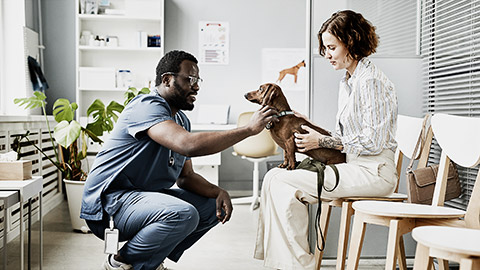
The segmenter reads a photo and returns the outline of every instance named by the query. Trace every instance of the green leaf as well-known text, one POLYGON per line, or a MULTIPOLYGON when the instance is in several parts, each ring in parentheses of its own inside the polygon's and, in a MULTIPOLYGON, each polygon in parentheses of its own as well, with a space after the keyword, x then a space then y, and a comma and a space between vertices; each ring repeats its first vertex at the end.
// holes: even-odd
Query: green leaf
POLYGON ((44 107, 45 105, 45 101, 46 97, 44 93, 40 91, 34 91, 34 96, 26 98, 16 98, 14 99, 14 103, 21 107, 21 106, 26 105, 24 109, 34 109, 40 107, 44 107))
POLYGON ((141 89, 139 93, 140 94, 147 94, 151 92, 149 88, 145 87, 141 89))
POLYGON ((53 114, 56 121, 60 123, 62 121, 66 121, 70 122, 72 121, 74 117, 74 113, 78 106, 75 102, 71 103, 68 99, 61 98, 56 100, 53 106, 53 114))
POLYGON ((102 143, 104 142, 91 131, 85 128, 82 128, 82 132, 83 130, 88 136, 89 137, 95 142, 98 143, 102 143))
POLYGON ((58 144, 59 144, 65 148, 68 148, 71 144, 77 140, 79 136, 82 129, 81 125, 77 122, 78 121, 73 120, 69 123, 68 121, 64 120, 63 120, 56 125, 54 129, 54 137, 58 144))
POLYGON ((136 87, 131 87, 125 92, 124 97, 125 97, 124 106, 125 106, 135 97, 141 94, 147 94, 151 92, 149 88, 145 87, 140 90, 140 91, 135 88, 136 87))
POLYGON ((97 136, 102 136, 104 132, 110 132, 113 128, 114 124, 118 119, 117 113, 122 113, 124 106, 114 101, 110 102, 110 103, 106 108, 103 102, 97 99, 91 104, 87 110, 87 116, 92 115, 94 121, 86 126, 86 129, 90 131, 97 136))
MULTIPOLYGON (((118 115, 116 113, 116 112, 119 114, 123 111, 124 107, 124 106, 120 104, 115 101, 111 101, 109 105, 107 107, 107 116, 108 118, 112 118, 115 123, 118 119, 118 115)), ((113 122, 112 125, 110 129, 110 132, 113 128, 113 122)))

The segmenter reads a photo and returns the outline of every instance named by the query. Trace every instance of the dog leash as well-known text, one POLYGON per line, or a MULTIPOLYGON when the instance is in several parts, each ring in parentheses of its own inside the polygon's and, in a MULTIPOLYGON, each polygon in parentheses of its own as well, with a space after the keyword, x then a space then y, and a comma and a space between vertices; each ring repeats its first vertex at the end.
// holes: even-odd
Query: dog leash
POLYGON ((335 165, 331 164, 331 165, 326 165, 321 162, 317 160, 313 160, 309 158, 305 158, 295 169, 303 169, 311 171, 317 172, 317 194, 319 203, 316 214, 315 223, 315 229, 316 239, 318 239, 318 232, 320 232, 322 243, 320 248, 318 240, 316 246, 319 251, 323 251, 325 247, 325 239, 322 231, 319 225, 321 213, 321 208, 322 204, 321 199, 321 193, 323 188, 328 192, 332 192, 338 186, 339 182, 339 174, 338 170, 335 165), (331 189, 326 189, 324 186, 324 171, 327 166, 332 168, 335 174, 336 180, 335 186, 331 189))
MULTIPOLYGON (((289 115, 294 115, 294 112, 292 111, 282 111, 276 115, 274 116, 277 118, 278 118, 289 115)), ((268 130, 272 128, 273 126, 273 122, 269 121, 271 122, 267 123, 266 128, 268 130)))

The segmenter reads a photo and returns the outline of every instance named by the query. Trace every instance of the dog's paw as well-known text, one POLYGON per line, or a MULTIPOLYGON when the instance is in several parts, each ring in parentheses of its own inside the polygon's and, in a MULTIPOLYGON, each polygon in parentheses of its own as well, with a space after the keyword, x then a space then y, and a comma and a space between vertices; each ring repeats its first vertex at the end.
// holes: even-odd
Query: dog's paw
POLYGON ((296 166, 295 165, 291 165, 291 164, 287 166, 287 170, 292 170, 296 169, 296 166))

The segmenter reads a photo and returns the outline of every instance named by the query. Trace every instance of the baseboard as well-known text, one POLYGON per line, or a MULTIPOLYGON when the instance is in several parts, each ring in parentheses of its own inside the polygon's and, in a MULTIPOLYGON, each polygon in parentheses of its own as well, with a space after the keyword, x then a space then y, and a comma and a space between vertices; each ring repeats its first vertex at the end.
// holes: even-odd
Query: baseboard
MULTIPOLYGON (((359 265, 364 266, 385 266, 385 263, 386 259, 384 258, 360 258, 360 260, 359 265)), ((336 259, 330 258, 326 258, 322 259, 322 265, 327 266, 335 266, 336 264, 336 259)), ((407 258, 406 260, 408 269, 409 268, 413 268, 414 262, 414 258, 407 258)), ((348 257, 347 260, 348 262, 348 257)))
POLYGON ((231 198, 243 197, 252 196, 252 190, 228 190, 228 192, 231 198))

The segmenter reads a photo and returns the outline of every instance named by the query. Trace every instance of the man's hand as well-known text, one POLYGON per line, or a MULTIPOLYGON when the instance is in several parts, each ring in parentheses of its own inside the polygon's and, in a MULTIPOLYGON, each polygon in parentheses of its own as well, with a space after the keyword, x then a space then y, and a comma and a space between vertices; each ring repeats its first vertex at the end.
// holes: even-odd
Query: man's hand
POLYGON ((247 125, 253 133, 253 134, 257 134, 261 132, 269 122, 274 122, 272 123, 279 122, 279 121, 277 117, 278 111, 272 107, 268 106, 265 106, 255 112, 247 125))
POLYGON ((226 191, 222 189, 219 193, 216 199, 216 215, 218 219, 222 224, 226 223, 230 219, 233 209, 233 208, 229 194, 226 191), (224 212, 224 214, 222 214, 222 213, 222 208, 224 212))

